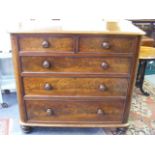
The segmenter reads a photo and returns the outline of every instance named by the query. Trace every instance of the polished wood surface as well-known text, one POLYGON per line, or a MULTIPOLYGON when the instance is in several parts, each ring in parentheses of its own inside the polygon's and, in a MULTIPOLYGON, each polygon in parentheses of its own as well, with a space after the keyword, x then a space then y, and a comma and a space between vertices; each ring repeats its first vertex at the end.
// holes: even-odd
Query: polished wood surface
POLYGON ((140 43, 142 32, 136 29, 129 29, 129 27, 121 24, 114 23, 105 24, 106 29, 96 29, 92 30, 91 24, 85 30, 82 25, 80 31, 76 26, 71 29, 67 29, 67 27, 62 27, 65 29, 55 29, 55 27, 40 30, 36 28, 35 30, 27 31, 21 28, 19 31, 15 31, 11 33, 14 58, 14 68, 16 76, 20 116, 21 125, 28 126, 83 127, 124 127, 127 125, 131 103, 132 92, 135 76, 137 66, 140 43))
POLYGON ((116 73, 126 73, 128 74, 130 70, 130 64, 131 58, 122 58, 118 57, 118 58, 110 56, 108 57, 101 56, 97 57, 91 56, 55 56, 51 57, 43 56, 34 57, 36 56, 33 56, 29 57, 21 57, 22 67, 23 72, 50 72, 54 73, 56 72, 65 73, 63 72, 70 73, 77 73, 75 72, 82 73, 93 73, 95 74, 100 73, 104 74, 109 73, 115 74, 116 73))
POLYGON ((98 37, 94 36, 81 37, 79 40, 79 51, 82 52, 114 52, 118 52, 122 53, 127 52, 127 53, 136 51, 135 50, 136 44, 136 38, 131 36, 121 36, 107 35, 109 36, 104 35, 106 36, 102 36, 98 37), (104 45, 108 44, 108 46, 107 47, 104 45))
POLYGON ((26 114, 25 116, 26 110, 24 105, 24 101, 23 97, 24 91, 22 83, 22 77, 20 76, 21 70, 21 66, 19 58, 19 54, 18 37, 15 35, 11 35, 11 41, 13 53, 12 57, 13 56, 14 72, 14 73, 16 80, 16 86, 17 94, 19 109, 20 116, 19 116, 21 121, 24 122, 26 122, 26 114))
POLYGON ((151 59, 149 60, 154 59, 155 59, 155 48, 153 47, 141 46, 140 50, 139 59, 149 59, 147 60, 151 59))
POLYGON ((45 78, 33 78, 30 77, 26 78, 26 76, 23 80, 24 84, 25 94, 28 95, 47 95, 66 96, 126 96, 127 91, 128 83, 127 79, 119 78, 51 78, 53 77, 45 78), (106 89, 104 90, 100 87, 106 87, 106 89), (48 87, 47 89, 44 87, 48 87))
POLYGON ((63 121, 69 122, 76 121, 87 122, 91 121, 92 122, 100 122, 104 123, 117 122, 117 123, 122 121, 123 109, 124 106, 123 101, 119 101, 115 100, 115 104, 112 100, 108 101, 98 101, 92 102, 91 100, 89 101, 63 101, 51 101, 27 100, 25 102, 27 109, 27 114, 28 120, 36 122, 45 122, 43 121, 50 122, 65 122, 63 121))
POLYGON ((74 50, 73 48, 74 38, 70 37, 66 37, 52 36, 44 36, 46 35, 40 36, 33 35, 31 36, 21 36, 19 40, 20 48, 21 51, 44 51, 42 52, 49 51, 60 52, 65 51, 69 52, 70 50, 70 52, 74 50), (47 43, 47 46, 43 45, 43 43, 47 43))

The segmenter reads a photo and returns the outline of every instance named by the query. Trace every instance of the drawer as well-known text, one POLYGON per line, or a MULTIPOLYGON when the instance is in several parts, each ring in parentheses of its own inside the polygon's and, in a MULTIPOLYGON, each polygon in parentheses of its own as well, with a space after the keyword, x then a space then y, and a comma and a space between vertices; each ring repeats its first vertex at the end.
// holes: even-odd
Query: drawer
POLYGON ((128 85, 128 80, 124 78, 57 78, 53 77, 47 78, 42 78, 36 77, 38 78, 29 77, 25 77, 24 79, 23 77, 25 93, 27 95, 39 95, 68 96, 126 96, 128 85))
POLYGON ((119 100, 101 101, 63 101, 65 100, 61 101, 55 100, 57 101, 41 100, 26 100, 25 103, 27 111, 27 116, 29 121, 44 122, 57 122, 64 121, 68 122, 75 121, 80 121, 82 122, 89 121, 89 123, 93 122, 93 121, 97 122, 97 121, 102 123, 103 122, 109 123, 114 121, 121 122, 122 120, 123 113, 124 109, 124 102, 119 100))
POLYGON ((38 57, 23 57, 21 58, 22 64, 22 68, 23 72, 70 72, 89 73, 113 73, 111 74, 118 73, 124 73, 128 74, 130 69, 130 60, 129 58, 107 57, 88 57, 90 56, 84 57, 77 57, 68 56, 62 57, 58 56, 54 57, 42 57, 36 56, 38 57))
POLYGON ((107 36, 103 36, 97 37, 93 36, 91 37, 89 36, 85 37, 81 37, 79 41, 79 51, 82 52, 112 52, 127 53, 134 52, 136 49, 137 45, 137 41, 136 37, 132 36, 113 36, 109 35, 107 36))
POLYGON ((40 36, 21 36, 19 40, 20 50, 21 51, 29 51, 29 52, 33 51, 37 51, 41 52, 45 51, 56 52, 72 52, 74 49, 74 41, 72 37, 62 36, 48 36, 44 35, 42 36, 38 35, 40 36))

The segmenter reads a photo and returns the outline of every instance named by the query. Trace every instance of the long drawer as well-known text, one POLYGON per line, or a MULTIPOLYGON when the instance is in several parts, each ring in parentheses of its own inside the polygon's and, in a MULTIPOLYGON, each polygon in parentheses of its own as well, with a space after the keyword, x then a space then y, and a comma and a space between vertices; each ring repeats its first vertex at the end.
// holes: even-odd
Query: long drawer
POLYGON ((124 78, 62 78, 50 77, 46 78, 42 78, 36 77, 38 78, 29 77, 25 77, 23 78, 25 93, 27 95, 41 95, 68 96, 126 96, 128 85, 128 80, 124 78))
POLYGON ((113 74, 117 73, 124 74, 129 74, 130 68, 130 58, 107 57, 92 57, 86 56, 88 57, 78 56, 63 56, 65 57, 57 56, 53 56, 49 57, 45 56, 41 57, 39 56, 35 57, 33 56, 31 57, 23 57, 21 58, 22 64, 22 71, 25 72, 70 72, 89 73, 100 73, 104 74, 108 73, 113 74))
POLYGON ((121 122, 124 110, 124 101, 115 99, 115 101, 111 100, 107 101, 73 101, 68 101, 70 100, 65 101, 61 101, 55 100, 57 101, 43 100, 29 100, 25 101, 25 105, 27 110, 27 115, 28 121, 35 122, 59 122, 63 121, 64 122, 80 121, 82 122, 89 121, 89 123, 94 122, 92 121, 99 122, 104 122, 108 123, 113 122, 121 122))

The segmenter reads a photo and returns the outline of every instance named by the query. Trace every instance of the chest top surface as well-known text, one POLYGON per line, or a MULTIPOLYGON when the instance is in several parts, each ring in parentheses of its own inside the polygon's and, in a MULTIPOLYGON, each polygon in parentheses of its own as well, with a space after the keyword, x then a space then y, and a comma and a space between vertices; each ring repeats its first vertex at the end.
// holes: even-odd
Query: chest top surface
POLYGON ((75 20, 43 20, 45 21, 37 20, 27 21, 21 22, 14 26, 12 26, 9 30, 10 33, 13 34, 19 34, 24 33, 22 34, 40 33, 65 34, 105 34, 132 35, 144 35, 145 33, 141 30, 135 26, 130 22, 125 20, 119 21, 91 20, 77 20, 73 19, 75 20))

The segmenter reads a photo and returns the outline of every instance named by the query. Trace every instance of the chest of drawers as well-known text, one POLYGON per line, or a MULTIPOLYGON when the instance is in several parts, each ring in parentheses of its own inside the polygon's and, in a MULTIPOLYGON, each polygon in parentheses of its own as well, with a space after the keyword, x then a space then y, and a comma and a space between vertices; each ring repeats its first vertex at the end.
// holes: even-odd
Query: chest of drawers
POLYGON ((103 31, 94 30, 90 31, 82 31, 77 29, 74 31, 68 31, 64 29, 57 30, 53 29, 47 31, 43 30, 11 32, 11 37, 13 53, 14 66, 16 78, 18 99, 19 103, 20 119, 20 123, 25 132, 29 131, 30 127, 37 126, 60 127, 127 127, 131 101, 132 89, 134 82, 138 53, 142 32, 137 30, 132 32, 124 32, 119 29, 111 32, 103 29, 103 31))

